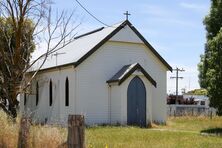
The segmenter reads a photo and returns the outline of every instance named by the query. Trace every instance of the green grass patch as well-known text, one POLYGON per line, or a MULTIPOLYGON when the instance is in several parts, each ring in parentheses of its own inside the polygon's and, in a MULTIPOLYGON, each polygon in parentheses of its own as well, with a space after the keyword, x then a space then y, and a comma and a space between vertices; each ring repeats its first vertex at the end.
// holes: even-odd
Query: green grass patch
POLYGON ((137 147, 144 148, 189 148, 193 147, 198 148, 222 148, 222 138, 220 137, 201 135, 201 131, 214 128, 222 128, 222 117, 215 117, 212 119, 205 117, 173 117, 169 118, 166 126, 162 125, 161 126, 155 125, 151 129, 147 129, 135 127, 100 127, 88 128, 86 131, 86 142, 88 147, 102 148, 106 146, 112 148, 139 148, 137 147))
POLYGON ((188 132, 162 130, 144 129, 133 127, 98 127, 96 128, 91 128, 87 129, 86 136, 86 142, 88 146, 98 148, 102 147, 101 148, 106 146, 112 148, 148 148, 146 147, 153 148, 182 148, 201 147, 199 148, 206 147, 221 147, 222 143, 222 138, 218 137, 204 136, 200 135, 200 133, 196 132, 188 132))

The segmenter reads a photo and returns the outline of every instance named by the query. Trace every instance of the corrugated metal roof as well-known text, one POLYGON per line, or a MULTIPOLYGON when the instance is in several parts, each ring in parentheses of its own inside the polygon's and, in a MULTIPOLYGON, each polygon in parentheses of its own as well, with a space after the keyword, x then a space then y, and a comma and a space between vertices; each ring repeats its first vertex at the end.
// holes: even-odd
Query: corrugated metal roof
MULTIPOLYGON (((57 51, 57 53, 63 53, 58 56, 49 55, 46 61, 42 67, 41 69, 47 69, 53 67, 60 66, 76 62, 87 53, 94 47, 99 43, 107 36, 123 23, 124 22, 122 22, 112 26, 98 29, 82 35, 78 36, 73 42, 69 44, 65 47, 57 51), (56 59, 57 57, 57 61, 56 63, 56 59)), ((31 69, 31 71, 37 70, 39 68, 43 61, 43 59, 36 62, 36 63, 31 69)))
MULTIPOLYGON (((98 49, 106 42, 118 32, 125 26, 128 25, 132 30, 143 42, 154 55, 172 72, 172 68, 159 54, 146 40, 137 30, 128 20, 109 27, 104 28, 100 28, 98 29, 85 34, 78 37, 74 41, 58 51, 58 53, 63 53, 58 56, 49 55, 51 56, 49 56, 41 69, 42 70, 53 68, 60 67, 67 65, 74 65, 75 67, 79 65, 80 64, 98 49)), ((40 60, 28 71, 34 71, 38 69, 42 63, 42 60, 40 60)))
POLYGON ((107 81, 107 83, 119 82, 118 83, 119 85, 127 79, 134 71, 138 70, 142 73, 143 73, 146 78, 156 87, 156 85, 157 85, 155 80, 149 75, 139 63, 133 63, 135 64, 126 65, 121 68, 114 76, 107 81))
POLYGON ((117 82, 121 80, 133 67, 135 67, 137 63, 134 64, 126 65, 121 68, 114 76, 107 81, 108 82, 117 82))

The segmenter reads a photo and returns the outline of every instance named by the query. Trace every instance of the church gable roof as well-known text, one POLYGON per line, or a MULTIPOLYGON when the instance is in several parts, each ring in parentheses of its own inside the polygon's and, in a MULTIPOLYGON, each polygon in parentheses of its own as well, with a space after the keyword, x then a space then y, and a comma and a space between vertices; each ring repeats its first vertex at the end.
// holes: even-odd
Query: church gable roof
POLYGON ((118 83, 119 85, 127 79, 131 74, 137 70, 138 70, 143 73, 143 74, 151 83, 153 85, 156 87, 156 85, 157 85, 155 80, 145 71, 139 63, 135 63, 135 64, 126 65, 121 68, 114 76, 107 81, 107 83, 119 82, 118 83))
MULTIPOLYGON (((73 65, 76 67, 79 65, 98 49, 109 40, 113 37, 123 28, 127 25, 132 29, 132 30, 140 39, 163 64, 171 71, 173 71, 171 67, 158 53, 145 39, 128 20, 125 21, 120 23, 113 26, 107 27, 103 27, 80 36, 76 37, 74 41, 59 51, 59 52, 64 53, 57 56, 59 57, 53 56, 49 56, 41 69, 41 70, 48 69, 65 66, 68 65, 73 65)), ((37 69, 41 64, 41 60, 34 65, 33 71, 37 69)))

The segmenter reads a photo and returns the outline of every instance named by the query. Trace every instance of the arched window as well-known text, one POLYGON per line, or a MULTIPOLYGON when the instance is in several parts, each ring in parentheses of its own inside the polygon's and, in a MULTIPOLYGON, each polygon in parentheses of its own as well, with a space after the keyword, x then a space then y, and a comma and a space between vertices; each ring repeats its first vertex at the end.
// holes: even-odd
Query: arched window
POLYGON ((52 106, 53 96, 52 83, 51 79, 49 85, 49 105, 52 106))
POLYGON ((36 86, 36 107, 38 105, 39 99, 39 85, 37 81, 36 86))
POLYGON ((24 94, 24 107, 26 104, 27 98, 27 94, 25 92, 24 94))
POLYGON ((65 83, 65 106, 69 106, 69 81, 67 76, 65 83))

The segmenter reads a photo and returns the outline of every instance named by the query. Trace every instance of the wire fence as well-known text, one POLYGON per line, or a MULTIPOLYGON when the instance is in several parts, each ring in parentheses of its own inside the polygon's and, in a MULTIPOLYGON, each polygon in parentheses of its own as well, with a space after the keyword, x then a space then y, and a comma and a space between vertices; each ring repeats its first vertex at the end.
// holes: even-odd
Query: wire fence
POLYGON ((167 105, 167 115, 170 116, 207 116, 211 117, 216 115, 216 109, 206 106, 202 105, 178 105, 174 104, 172 105, 167 105))

